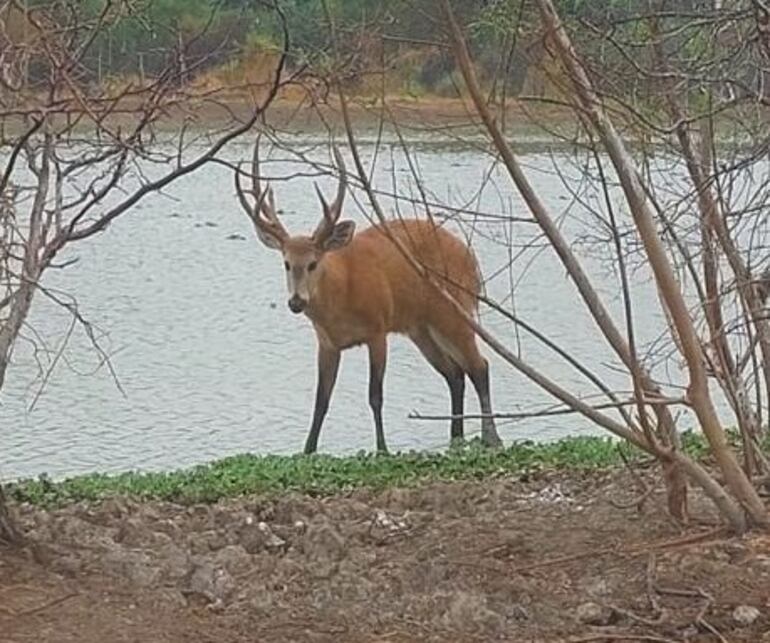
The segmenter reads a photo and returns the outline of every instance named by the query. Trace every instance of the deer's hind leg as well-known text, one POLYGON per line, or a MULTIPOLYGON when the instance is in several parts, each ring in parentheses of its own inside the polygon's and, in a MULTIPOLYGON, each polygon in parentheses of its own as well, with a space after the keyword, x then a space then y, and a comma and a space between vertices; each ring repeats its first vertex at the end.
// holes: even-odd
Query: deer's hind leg
POLYGON ((479 352, 474 331, 463 320, 459 320, 446 329, 430 327, 429 332, 432 339, 470 378, 478 397, 482 415, 482 443, 487 446, 496 447, 502 446, 502 442, 497 432, 494 421, 491 400, 488 362, 479 352))
POLYGON ((444 378, 450 391, 451 413, 450 437, 452 441, 462 439, 464 435, 463 417, 464 409, 465 375, 463 369, 435 342, 427 328, 423 328, 409 335, 412 340, 426 359, 444 378))

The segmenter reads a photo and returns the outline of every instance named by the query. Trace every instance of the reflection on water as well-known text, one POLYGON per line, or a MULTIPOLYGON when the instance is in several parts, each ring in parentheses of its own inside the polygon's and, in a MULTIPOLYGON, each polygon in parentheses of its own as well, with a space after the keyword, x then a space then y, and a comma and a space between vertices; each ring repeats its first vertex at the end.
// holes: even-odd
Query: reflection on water
MULTIPOLYGON (((80 260, 68 269, 49 273, 47 287, 76 295, 80 311, 94 324, 102 345, 111 358, 120 389, 79 328, 68 338, 69 318, 62 309, 38 294, 30 325, 38 335, 38 354, 31 349, 32 330, 20 344, 1 399, 0 478, 49 473, 56 476, 96 470, 157 469, 188 465, 239 452, 290 453, 302 448, 312 408, 315 380, 315 339, 308 321, 287 311, 281 258, 257 243, 250 225, 234 198, 230 172, 214 165, 174 185, 165 196, 151 196, 102 235, 69 251, 80 260), (40 399, 37 359, 45 363, 66 343, 63 354, 40 399), (45 339, 47 355, 41 353, 39 338, 45 339)), ((568 349, 612 386, 627 391, 629 383, 612 368, 614 362, 556 260, 549 253, 530 249, 516 261, 512 272, 505 269, 510 257, 506 238, 512 238, 514 255, 535 238, 533 225, 481 222, 472 239, 492 294, 504 298, 515 280, 515 313, 568 349)), ((412 409, 429 415, 449 412, 446 386, 405 339, 393 337, 385 386, 385 430, 391 449, 438 448, 448 444, 448 423, 407 420, 412 409)), ((340 376, 321 438, 321 450, 345 454, 373 447, 374 435, 367 402, 365 350, 355 348, 344 355, 340 376)), ((422 178, 436 198, 456 203, 471 200, 490 168, 490 157, 473 150, 421 143, 418 158, 422 178)), ((550 399, 496 357, 491 357, 493 404, 499 412, 529 410, 549 404, 550 399)), ((530 361, 578 392, 594 393, 573 370, 526 336, 518 337, 508 321, 487 314, 483 320, 530 361)), ((313 226, 320 211, 310 177, 276 184, 278 203, 291 230, 313 226)), ((595 430, 576 416, 556 416, 500 425, 503 439, 547 439, 595 430)), ((525 156, 530 177, 549 207, 559 215, 569 203, 548 153, 525 156)), ((501 171, 496 168, 482 198, 468 207, 526 217, 526 210, 501 171)), ((650 287, 642 284, 636 303, 636 321, 641 337, 652 340, 661 324, 650 287)), ((380 163, 377 185, 389 190, 395 175, 409 191, 407 162, 387 155, 380 163)), ((611 309, 622 320, 615 282, 609 276, 600 281, 611 309)), ((307 167, 266 162, 265 173, 283 176, 307 167)), ((346 212, 364 226, 364 216, 349 196, 346 212)), ((246 147, 233 147, 232 158, 247 158, 246 147)), ((477 412, 476 399, 468 390, 468 412, 477 412)), ((587 256, 586 265, 599 272, 595 258, 587 256)), ((470 422, 468 433, 477 433, 478 426, 470 422)), ((321 181, 330 192, 333 184, 321 181)))

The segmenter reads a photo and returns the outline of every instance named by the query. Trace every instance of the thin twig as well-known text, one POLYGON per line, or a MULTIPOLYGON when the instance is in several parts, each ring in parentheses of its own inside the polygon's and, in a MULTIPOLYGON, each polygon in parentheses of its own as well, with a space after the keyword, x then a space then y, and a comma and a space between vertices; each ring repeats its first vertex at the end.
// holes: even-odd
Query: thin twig
POLYGON ((14 616, 28 616, 49 609, 75 597, 80 595, 79 591, 74 591, 67 594, 47 602, 35 607, 20 611, 12 612, 14 616))
MULTIPOLYGON (((512 568, 494 567, 476 561, 460 560, 451 560, 451 564, 464 565, 476 565, 487 570, 508 574, 512 572, 521 574, 540 569, 562 565, 592 557, 596 558, 612 555, 638 555, 659 550, 668 550, 703 542, 726 533, 726 527, 720 527, 696 534, 691 534, 676 538, 659 540, 651 543, 641 543, 625 546, 619 546, 615 545, 552 558, 512 568)), ((658 589, 658 593, 663 593, 658 589)))
MULTIPOLYGON (((549 408, 536 411, 515 413, 471 414, 440 415, 422 414, 417 411, 412 411, 407 417, 411 419, 429 421, 443 421, 455 419, 481 419, 488 418, 520 420, 543 417, 564 415, 583 412, 577 409, 560 407, 561 408, 549 408)), ((598 411, 600 410, 615 409, 626 406, 635 406, 640 402, 633 400, 622 400, 592 405, 591 408, 598 411)), ((674 405, 687 403, 683 398, 656 398, 644 400, 648 403, 674 405)))
POLYGON ((624 503, 618 502, 609 498, 609 503, 614 507, 618 509, 627 509, 632 507, 636 507, 638 512, 641 512, 644 503, 654 491, 634 469, 623 451, 620 444, 617 444, 616 449, 624 464, 633 477, 637 484, 642 490, 639 496, 628 502, 624 503))
POLYGON ((605 642, 615 640, 647 641, 654 643, 681 643, 681 641, 655 635, 636 634, 632 632, 603 629, 603 633, 599 633, 587 636, 575 637, 568 639, 570 643, 589 643, 599 641, 605 642))
POLYGON ((657 561, 655 553, 651 552, 648 557, 646 569, 646 591, 648 600, 651 608, 654 612, 659 614, 662 612, 655 589, 657 578, 657 561))
POLYGON ((637 614, 631 610, 619 607, 613 604, 607 604, 606 606, 621 616, 628 618, 628 619, 650 627, 656 627, 660 625, 664 622, 664 614, 662 613, 658 614, 655 618, 650 619, 637 614))

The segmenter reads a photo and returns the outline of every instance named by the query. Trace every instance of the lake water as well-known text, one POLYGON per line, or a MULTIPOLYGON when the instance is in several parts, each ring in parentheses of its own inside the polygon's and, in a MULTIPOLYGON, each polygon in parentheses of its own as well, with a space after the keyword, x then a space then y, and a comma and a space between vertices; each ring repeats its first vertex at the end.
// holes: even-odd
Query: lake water
MULTIPOLYGON (((259 244, 235 197, 230 170, 214 165, 178 182, 163 195, 150 196, 101 236, 71 248, 63 259, 77 258, 75 265, 48 273, 45 284, 56 292, 73 294, 109 356, 122 392, 78 325, 69 337, 70 315, 39 293, 24 340, 20 342, 0 402, 0 478, 48 474, 58 476, 94 471, 149 470, 185 466, 240 452, 291 453, 302 449, 312 410, 315 382, 315 338, 308 320, 288 312, 281 257, 259 244), (38 360, 45 367, 67 342, 42 392, 38 360)), ((504 219, 529 215, 505 174, 482 149, 420 138, 412 144, 424 183, 437 200, 498 215, 479 221, 472 238, 491 294, 504 299, 515 283, 512 305, 519 316, 563 346, 617 390, 630 388, 552 252, 540 246, 534 225, 504 219)), ((393 336, 385 385, 385 428, 390 450, 443 448, 448 442, 448 422, 408 420, 409 413, 446 414, 449 402, 445 384, 406 340, 393 336)), ((367 362, 364 348, 346 351, 320 444, 321 451, 346 454, 374 447, 374 433, 367 401, 367 362)), ((531 180, 545 202, 573 236, 607 235, 573 200, 556 170, 577 177, 566 158, 545 147, 522 156, 531 180)), ((597 393, 574 370, 495 313, 484 313, 482 321, 530 361, 562 384, 581 394, 597 393)), ((531 411, 549 406, 551 399, 485 348, 491 362, 493 405, 497 412, 531 411)), ((275 184, 277 202, 289 230, 304 230, 314 225, 320 212, 311 181, 318 180, 332 198, 334 185, 330 178, 300 176, 275 184)), ((565 415, 498 424, 503 440, 543 440, 598 431, 576 415, 565 415)), ((664 325, 644 268, 636 270, 635 321, 643 342, 653 342, 664 325)), ((617 319, 622 320, 618 284, 602 262, 611 251, 584 250, 580 254, 617 319)), ((388 149, 379 160, 374 183, 389 192, 395 179, 403 193, 415 192, 404 156, 388 149)), ((294 161, 265 161, 264 174, 288 177, 309 167, 294 161)), ((345 213, 364 227, 366 218, 349 194, 345 213)), ((655 371, 666 381, 677 380, 677 365, 664 361, 655 371)), ((229 148, 230 159, 248 159, 246 143, 229 148)), ((477 412, 476 398, 468 387, 467 411, 477 412)), ((322 146, 307 151, 315 159, 328 159, 322 146)), ((466 434, 478 435, 478 423, 468 422, 466 434)), ((414 213, 413 206, 400 204, 402 215, 414 213)), ((462 217, 467 231, 473 219, 468 213, 462 217)), ((307 137, 297 141, 299 148, 314 142, 307 137)))

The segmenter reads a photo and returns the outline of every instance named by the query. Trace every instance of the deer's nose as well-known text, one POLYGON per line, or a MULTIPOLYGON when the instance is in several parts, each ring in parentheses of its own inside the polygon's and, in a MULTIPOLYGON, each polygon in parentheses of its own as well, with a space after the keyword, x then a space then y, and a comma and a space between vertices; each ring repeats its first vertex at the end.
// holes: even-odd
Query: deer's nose
POLYGON ((289 308, 293 313, 297 314, 302 313, 308 303, 303 299, 297 295, 294 295, 289 299, 288 304, 289 308))

